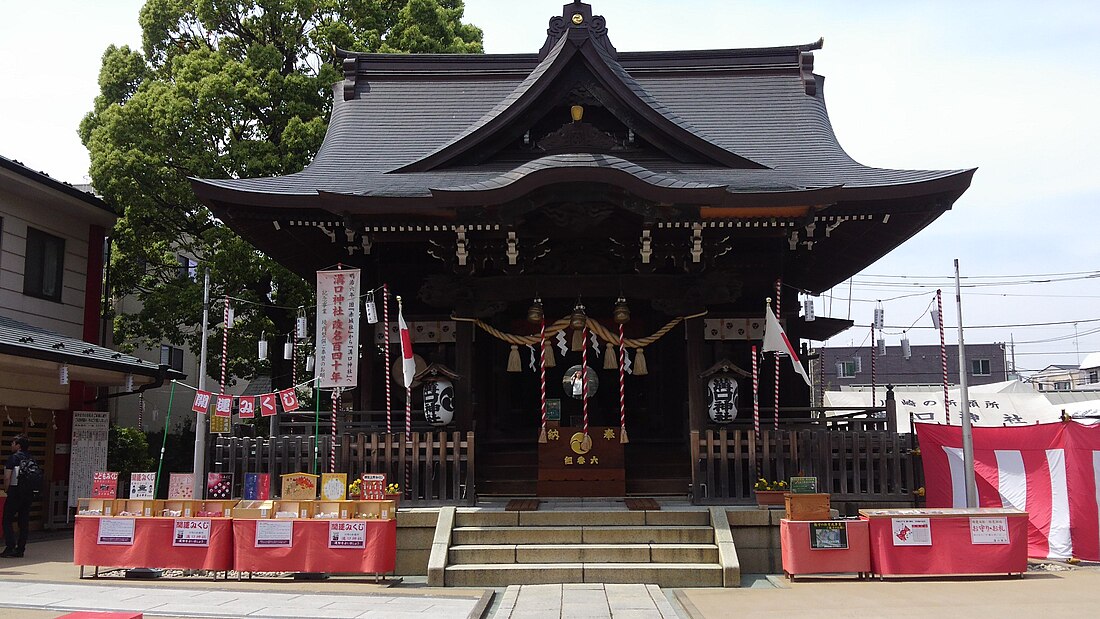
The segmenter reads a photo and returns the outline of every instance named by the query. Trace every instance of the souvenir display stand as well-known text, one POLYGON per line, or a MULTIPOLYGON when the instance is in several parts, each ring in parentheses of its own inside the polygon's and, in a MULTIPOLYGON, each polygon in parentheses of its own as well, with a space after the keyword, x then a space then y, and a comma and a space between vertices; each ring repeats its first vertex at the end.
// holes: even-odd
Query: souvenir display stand
POLYGON ((879 576, 910 575, 999 574, 1024 574, 1027 569, 1027 512, 1001 508, 894 509, 860 510, 861 517, 868 522, 872 573, 879 576))
POLYGON ((785 574, 792 580, 795 576, 808 575, 852 573, 860 578, 871 572, 868 526, 867 520, 843 520, 801 521, 782 519, 780 523, 780 531, 782 555, 782 566, 785 574))
MULTIPOLYGON (((239 572, 304 572, 382 574, 394 572, 396 564, 396 519, 380 520, 357 519, 351 520, 302 519, 283 519, 291 528, 289 545, 258 546, 257 527, 272 521, 239 519, 233 520, 234 557, 233 568, 239 572), (347 525, 362 526, 362 546, 350 545, 346 547, 332 547, 333 540, 330 535, 334 526, 347 525)), ((260 540, 259 544, 279 544, 278 540, 260 540)))
POLYGON ((80 566, 80 577, 84 578, 84 567, 95 567, 95 576, 99 575, 99 567, 126 568, 158 568, 197 569, 225 572, 233 568, 233 535, 232 522, 226 518, 196 519, 187 522, 209 522, 209 537, 207 546, 175 546, 177 531, 176 518, 137 517, 116 517, 77 515, 75 519, 74 540, 74 564, 80 566), (104 538, 111 522, 101 525, 105 521, 133 521, 132 535, 128 535, 128 523, 122 523, 124 532, 114 538, 104 538))

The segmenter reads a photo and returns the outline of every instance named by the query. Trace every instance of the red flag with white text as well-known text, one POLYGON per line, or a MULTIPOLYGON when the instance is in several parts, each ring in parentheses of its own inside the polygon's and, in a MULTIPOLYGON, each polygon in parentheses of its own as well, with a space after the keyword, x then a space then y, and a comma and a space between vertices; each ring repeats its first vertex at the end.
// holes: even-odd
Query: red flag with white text
POLYGON ((299 409, 300 405, 294 388, 291 388, 279 391, 279 396, 284 412, 291 412, 299 409))
POLYGON ((208 415, 212 393, 207 391, 197 390, 195 396, 192 408, 194 412, 208 415))
POLYGON ((277 412, 276 404, 277 400, 277 395, 273 393, 259 396, 259 404, 261 416, 264 417, 274 416, 277 412))
POLYGON ((238 414, 240 418, 244 419, 255 418, 256 401, 256 397, 246 396, 242 396, 238 398, 238 414))

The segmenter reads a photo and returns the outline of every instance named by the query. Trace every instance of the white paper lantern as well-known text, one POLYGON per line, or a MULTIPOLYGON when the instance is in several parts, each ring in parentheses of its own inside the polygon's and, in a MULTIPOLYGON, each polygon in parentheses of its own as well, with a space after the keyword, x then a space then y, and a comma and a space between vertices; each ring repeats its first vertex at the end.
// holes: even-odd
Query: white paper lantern
POLYGON ((814 301, 810 298, 806 298, 804 301, 804 318, 806 322, 814 321, 816 317, 815 314, 814 301))
POLYGON ((268 359, 268 343, 266 339, 259 339, 257 346, 257 356, 260 361, 268 359))
POLYGON ((284 345, 284 360, 292 360, 293 358, 294 346, 292 341, 288 340, 284 345))
POLYGON ((373 291, 369 291, 366 296, 364 307, 368 324, 376 324, 379 320, 377 307, 374 298, 373 291))
POLYGON ((59 366, 59 381, 60 385, 69 385, 69 370, 68 365, 64 363, 59 366))
POLYGON ((886 342, 884 338, 879 338, 877 341, 877 353, 879 357, 885 356, 887 351, 886 342))
POLYGON ((422 384, 423 394, 423 406, 425 418, 430 425, 437 426, 445 426, 451 423, 455 410, 454 384, 446 377, 430 377, 423 380, 422 384))
POLYGON ((728 373, 720 373, 710 378, 707 384, 707 407, 710 418, 715 423, 724 424, 732 422, 737 416, 738 384, 735 376, 728 373))
POLYGON ((299 315, 296 320, 296 335, 297 339, 306 339, 308 335, 307 318, 303 315, 299 315))
POLYGON ((901 349, 903 358, 907 360, 911 358, 912 355, 910 342, 906 334, 902 336, 901 343, 901 349))
POLYGON ((306 358, 306 372, 313 372, 315 367, 315 356, 311 355, 306 358))

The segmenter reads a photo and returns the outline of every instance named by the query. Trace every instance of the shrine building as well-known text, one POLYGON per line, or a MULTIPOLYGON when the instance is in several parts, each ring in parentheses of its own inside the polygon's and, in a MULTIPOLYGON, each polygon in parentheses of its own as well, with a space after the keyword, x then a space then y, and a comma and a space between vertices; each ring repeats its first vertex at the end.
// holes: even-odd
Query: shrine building
MULTIPOLYGON (((333 86, 333 109, 326 137, 313 162, 300 172, 275 178, 195 179, 194 191, 219 219, 260 250, 311 282, 315 272, 338 264, 362 269, 363 289, 387 287, 390 323, 396 320, 395 296, 401 295, 419 364, 441 366, 454 376, 454 417, 443 429, 476 435, 478 495, 681 495, 692 481, 691 433, 724 427, 752 427, 752 348, 760 346, 768 297, 792 342, 824 340, 851 326, 850 320, 800 317, 799 293, 821 294, 872 264, 949 210, 970 184, 974 170, 896 170, 864 166, 845 154, 829 122, 821 76, 813 73, 814 53, 823 43, 760 48, 639 52, 617 51, 604 18, 576 1, 550 20, 545 41, 533 41, 531 54, 373 54, 338 51, 345 79, 333 86), (592 443, 620 443, 604 460, 614 474, 573 474, 578 460, 547 451, 590 426, 592 443), (708 382, 717 370, 730 374, 740 394, 724 418, 708 414, 708 382), (540 316, 546 329, 546 408, 542 404, 540 316), (586 361, 584 389, 569 378, 586 361), (624 426, 630 442, 618 441, 624 426)), ((371 431, 386 408, 385 366, 402 363, 397 347, 384 354, 382 330, 365 324, 358 388, 346 396, 345 407, 371 431)), ((779 416, 806 418, 812 391, 784 360, 779 378, 779 416)), ((773 366, 770 354, 760 371, 760 406, 767 421, 775 414, 773 366)), ((394 387, 395 432, 404 432, 404 390, 394 387)), ((414 389, 415 426, 426 427, 421 394, 414 389)))

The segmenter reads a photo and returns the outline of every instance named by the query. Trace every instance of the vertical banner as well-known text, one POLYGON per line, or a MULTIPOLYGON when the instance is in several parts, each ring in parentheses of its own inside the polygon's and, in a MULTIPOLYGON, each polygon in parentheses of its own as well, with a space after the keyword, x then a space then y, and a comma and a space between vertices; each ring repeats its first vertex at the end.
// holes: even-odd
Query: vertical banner
POLYGON ((91 497, 94 473, 107 468, 107 451, 109 424, 108 412, 86 411, 73 411, 69 480, 69 492, 68 503, 69 507, 76 507, 78 498, 91 497))
POLYGON ((320 388, 353 388, 357 385, 358 365, 360 269, 317 271, 316 360, 316 370, 320 388))

